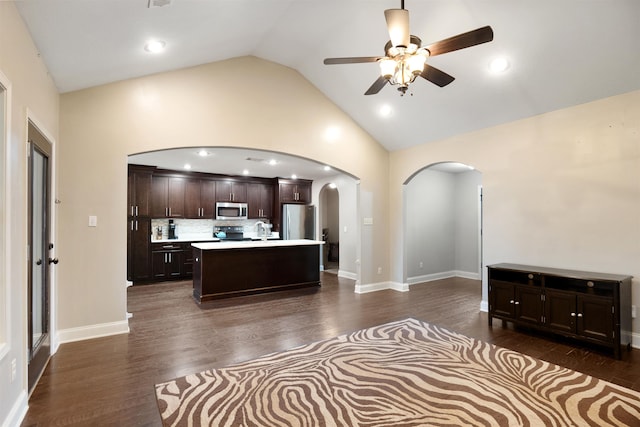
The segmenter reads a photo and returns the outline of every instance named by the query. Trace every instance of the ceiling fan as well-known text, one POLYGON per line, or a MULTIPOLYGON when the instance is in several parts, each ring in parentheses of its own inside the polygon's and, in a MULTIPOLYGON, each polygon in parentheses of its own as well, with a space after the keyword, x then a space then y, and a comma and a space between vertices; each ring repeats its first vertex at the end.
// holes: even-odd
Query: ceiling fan
POLYGON ((401 96, 405 94, 410 83, 420 76, 440 87, 444 87, 453 81, 454 77, 426 63, 428 57, 466 48, 488 42, 493 40, 493 32, 491 27, 487 26, 442 40, 423 47, 421 39, 409 33, 409 11, 404 8, 404 0, 401 0, 401 9, 389 9, 384 12, 390 38, 384 49, 386 56, 361 57, 327 58, 323 60, 325 65, 379 62, 382 75, 370 86, 365 95, 377 94, 387 83, 398 86, 401 96))

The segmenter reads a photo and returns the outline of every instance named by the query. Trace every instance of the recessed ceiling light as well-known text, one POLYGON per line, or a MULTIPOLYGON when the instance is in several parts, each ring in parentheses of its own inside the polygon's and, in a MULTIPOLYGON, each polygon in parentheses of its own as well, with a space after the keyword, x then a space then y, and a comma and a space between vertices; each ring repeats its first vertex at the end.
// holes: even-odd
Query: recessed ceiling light
POLYGON ((327 165, 326 164, 323 168, 324 171, 330 171, 331 169, 331 167, 327 165))
POLYGON ((329 141, 334 141, 338 139, 340 135, 340 129, 335 126, 331 126, 326 129, 325 134, 325 139, 329 141))
POLYGON ((204 157, 209 156, 210 154, 209 152, 203 149, 201 150, 199 150, 198 153, 199 156, 204 157))
POLYGON ((189 170, 191 169, 191 165, 189 164, 185 164, 184 167, 184 169, 189 170))
POLYGON ((388 117, 391 116, 392 112, 392 109, 390 105, 386 104, 385 104, 381 106, 379 110, 379 114, 384 117, 388 117))
POLYGON ((297 175, 293 174, 291 175, 291 179, 297 179, 297 175))
POLYGON ((274 159, 270 159, 268 162, 269 165, 273 166, 277 164, 277 161, 274 159))
POLYGON ((497 57, 490 61, 489 66, 490 71, 494 73, 501 73, 507 70, 510 66, 509 62, 506 58, 502 57, 497 57))
POLYGON ((163 51, 164 51, 166 44, 164 41, 154 40, 147 42, 144 47, 144 48, 147 52, 154 53, 159 53, 163 51))
POLYGON ((250 171, 248 169, 244 169, 242 173, 244 174, 242 175, 249 175, 250 171))
POLYGON ((329 186, 329 188, 333 189, 337 188, 337 185, 334 183, 330 183, 329 186))

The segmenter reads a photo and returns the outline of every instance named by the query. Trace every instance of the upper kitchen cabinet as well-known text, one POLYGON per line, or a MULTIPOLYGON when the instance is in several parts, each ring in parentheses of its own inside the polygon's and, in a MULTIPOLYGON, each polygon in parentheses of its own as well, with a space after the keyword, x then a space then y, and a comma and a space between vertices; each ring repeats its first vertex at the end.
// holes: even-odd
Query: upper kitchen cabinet
POLYGON ((247 183, 230 180, 220 180, 216 182, 216 201, 221 202, 238 202, 247 203, 247 183))
POLYGON ((188 179, 185 184, 185 216, 189 218, 215 219, 216 181, 209 179, 188 179))
POLYGON ((300 179, 293 180, 289 179, 278 179, 279 189, 279 199, 280 203, 292 203, 307 204, 311 203, 311 191, 312 181, 300 179))
POLYGON ((166 176, 154 174, 151 181, 151 216, 155 218, 160 218, 185 217, 185 194, 186 178, 182 177, 166 176))
POLYGON ((264 218, 271 219, 273 215, 274 191, 274 187, 272 184, 254 183, 249 183, 247 186, 248 212, 248 218, 253 219, 264 218))
POLYGON ((153 168, 135 165, 129 165, 128 172, 128 197, 127 216, 141 216, 145 217, 150 215, 151 183, 153 168))

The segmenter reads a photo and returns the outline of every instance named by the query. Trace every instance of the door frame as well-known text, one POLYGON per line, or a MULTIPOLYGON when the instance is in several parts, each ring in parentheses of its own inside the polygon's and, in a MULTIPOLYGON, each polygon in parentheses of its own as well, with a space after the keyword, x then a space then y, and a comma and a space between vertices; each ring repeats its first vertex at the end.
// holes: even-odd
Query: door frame
MULTIPOLYGON (((56 198, 57 180, 57 143, 52 134, 32 110, 27 107, 24 128, 25 190, 24 211, 29 212, 29 194, 30 164, 29 127, 30 123, 44 136, 51 146, 51 153, 49 159, 50 180, 49 185, 49 242, 57 242, 57 213, 55 207, 61 202, 56 198)), ((49 292, 48 303, 49 325, 49 356, 55 354, 59 346, 57 323, 57 270, 49 265, 49 292)), ((23 375, 25 388, 28 393, 29 344, 29 320, 30 310, 28 306, 29 300, 29 262, 25 262, 24 272, 25 282, 23 293, 25 303, 23 307, 23 316, 25 320, 23 333, 25 338, 24 369, 23 375)), ((25 251, 29 242, 30 219, 28 217, 24 225, 24 233, 25 251)), ((53 251, 48 252, 52 258, 56 258, 57 244, 53 251)))

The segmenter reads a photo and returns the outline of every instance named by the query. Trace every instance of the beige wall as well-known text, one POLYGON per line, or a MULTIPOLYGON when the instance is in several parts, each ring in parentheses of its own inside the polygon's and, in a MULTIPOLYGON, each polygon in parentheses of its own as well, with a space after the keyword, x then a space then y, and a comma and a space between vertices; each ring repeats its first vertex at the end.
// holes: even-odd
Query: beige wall
MULTIPOLYGON (((403 184, 413 173, 430 164, 443 161, 456 161, 475 166, 482 174, 484 201, 484 264, 508 262, 633 275, 633 302, 640 306, 640 186, 640 90, 586 104, 392 153, 390 157, 390 205, 399 205, 402 200, 403 184)), ((393 281, 404 281, 403 260, 402 218, 400 210, 391 210, 393 281)), ((634 319, 634 331, 640 334, 640 324, 634 319)), ((482 296, 486 302, 486 285, 482 296)))
POLYGON ((379 265, 388 273, 386 212, 387 208, 388 152, 384 149, 296 71, 255 57, 243 57, 230 60, 69 93, 61 96, 61 139, 65 141, 60 151, 60 234, 65 237, 60 241, 60 257, 66 261, 60 264, 60 327, 64 330, 95 325, 121 327, 126 313, 126 155, 165 148, 197 146, 233 146, 266 149, 293 154, 326 163, 360 178, 362 189, 373 194, 369 209, 376 212, 377 225, 367 231, 378 249, 363 261, 363 281, 379 280, 372 273, 379 265), (328 126, 338 126, 340 133, 338 140, 326 141, 324 134, 328 126), (89 214, 98 216, 98 228, 87 227, 89 214))
POLYGON ((9 125, 10 134, 8 140, 6 170, 4 164, 0 166, 0 173, 6 173, 8 180, 6 199, 7 207, 5 214, 9 221, 7 229, 7 270, 0 272, 7 281, 8 289, 8 352, 0 361, 0 422, 12 420, 16 423, 26 408, 27 372, 27 338, 26 276, 27 260, 26 256, 27 216, 26 206, 27 200, 27 136, 26 132, 27 114, 38 123, 51 139, 58 140, 58 93, 41 60, 28 32, 12 2, 0 2, 0 70, 10 82, 11 102, 8 109, 11 117, 9 125), (16 359, 17 377, 14 383, 10 381, 11 362, 16 359))

